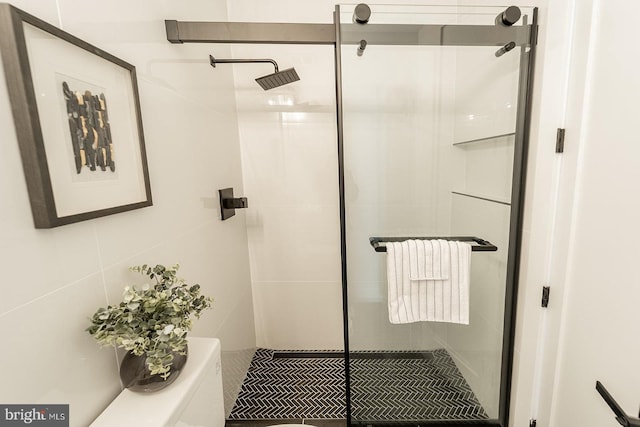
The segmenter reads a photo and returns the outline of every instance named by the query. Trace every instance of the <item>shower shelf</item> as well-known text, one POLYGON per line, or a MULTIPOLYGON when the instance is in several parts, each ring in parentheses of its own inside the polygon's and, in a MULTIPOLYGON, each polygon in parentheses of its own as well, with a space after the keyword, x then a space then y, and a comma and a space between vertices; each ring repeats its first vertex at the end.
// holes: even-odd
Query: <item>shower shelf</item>
POLYGON ((451 193, 455 195, 467 197, 481 200, 494 203, 510 206, 512 204, 507 200, 503 200, 496 198, 498 197, 493 197, 476 194, 469 193, 467 192, 451 191, 451 193))
POLYGON ((514 132, 498 135, 486 137, 463 141, 459 142, 456 142, 451 145, 455 146, 464 145, 479 142, 494 140, 494 139, 506 137, 510 136, 514 136, 516 134, 514 132))
POLYGON ((387 252, 386 245, 383 243, 392 242, 400 242, 411 239, 424 240, 445 240, 456 241, 471 242, 476 243, 471 245, 471 251, 497 251, 498 248, 490 242, 480 238, 472 236, 449 236, 447 237, 370 237, 369 240, 371 245, 376 252, 387 252))

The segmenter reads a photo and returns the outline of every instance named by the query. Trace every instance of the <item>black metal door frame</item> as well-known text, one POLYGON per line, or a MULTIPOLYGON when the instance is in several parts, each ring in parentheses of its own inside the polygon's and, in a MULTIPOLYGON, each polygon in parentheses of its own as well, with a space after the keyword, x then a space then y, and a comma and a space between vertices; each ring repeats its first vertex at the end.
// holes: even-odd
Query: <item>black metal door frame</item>
POLYGON ((513 48, 503 44, 506 39, 521 47, 520 77, 519 81, 515 145, 507 274, 499 414, 499 419, 459 422, 420 422, 420 425, 447 426, 479 425, 507 427, 508 421, 512 374, 518 277, 519 270, 527 155, 529 139, 532 88, 538 25, 537 20, 538 9, 534 7, 531 25, 517 26, 487 25, 448 25, 340 24, 340 6, 336 5, 333 24, 236 22, 189 22, 173 20, 165 20, 166 39, 172 43, 306 44, 317 45, 333 45, 335 52, 336 112, 340 209, 341 257, 347 412, 347 422, 352 425, 349 355, 347 263, 346 254, 346 231, 344 169, 344 139, 343 130, 341 45, 346 44, 359 45, 364 31, 369 44, 464 46, 494 46, 509 50, 513 48))
MULTIPOLYGON (((527 163, 531 116, 533 81, 538 28, 537 16, 539 10, 534 7, 531 24, 516 27, 527 35, 524 40, 519 36, 521 58, 520 63, 512 186, 504 318, 499 405, 499 414, 497 419, 471 421, 420 421, 419 425, 450 427, 459 426, 478 425, 508 427, 511 391, 517 302, 518 280, 520 263, 527 163)), ((346 226, 346 208, 344 178, 344 147, 342 93, 342 69, 341 46, 344 42, 340 21, 340 6, 336 5, 334 14, 335 36, 335 67, 339 177, 342 284, 347 414, 347 425, 362 425, 352 418, 351 398, 348 317, 348 296, 346 226)), ((436 35, 429 39, 407 38, 404 31, 398 34, 391 32, 391 41, 384 38, 385 25, 373 26, 366 43, 391 44, 422 44, 448 46, 499 45, 495 43, 495 39, 504 40, 502 32, 505 27, 495 26, 446 26, 448 32, 458 31, 459 36, 444 37, 441 29, 439 39, 436 35), (478 30, 489 37, 491 41, 476 37, 478 30)), ((366 425, 418 426, 418 423, 383 422, 365 421, 366 425)), ((362 37, 360 32, 354 31, 345 42, 356 45, 362 37)), ((348 28, 357 28, 358 24, 348 24, 348 28)), ((420 26, 424 33, 424 28, 430 26, 420 26)))

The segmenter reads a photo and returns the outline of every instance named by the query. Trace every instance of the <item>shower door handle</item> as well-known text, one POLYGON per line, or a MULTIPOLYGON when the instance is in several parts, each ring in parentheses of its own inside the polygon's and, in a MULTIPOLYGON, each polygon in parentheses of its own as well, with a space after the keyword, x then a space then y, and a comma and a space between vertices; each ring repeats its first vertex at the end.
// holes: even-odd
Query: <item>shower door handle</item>
POLYGON ((596 389, 607 404, 614 413, 619 424, 625 427, 640 427, 640 418, 637 418, 628 416, 606 389, 598 380, 596 383, 596 389))

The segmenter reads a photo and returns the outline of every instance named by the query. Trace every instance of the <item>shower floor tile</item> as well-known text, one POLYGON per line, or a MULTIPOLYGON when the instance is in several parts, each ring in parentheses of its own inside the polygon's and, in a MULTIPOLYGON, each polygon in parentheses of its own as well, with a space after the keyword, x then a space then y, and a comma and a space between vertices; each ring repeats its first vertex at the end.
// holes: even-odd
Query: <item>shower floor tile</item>
MULTIPOLYGON (((351 360, 352 418, 359 421, 485 420, 487 415, 446 350, 440 350, 419 353, 403 352, 366 352, 351 360)), ((302 358, 299 352, 275 351, 267 349, 257 349, 230 416, 229 420, 320 419, 345 419, 346 413, 344 374, 344 360, 339 352, 305 352, 302 358)))

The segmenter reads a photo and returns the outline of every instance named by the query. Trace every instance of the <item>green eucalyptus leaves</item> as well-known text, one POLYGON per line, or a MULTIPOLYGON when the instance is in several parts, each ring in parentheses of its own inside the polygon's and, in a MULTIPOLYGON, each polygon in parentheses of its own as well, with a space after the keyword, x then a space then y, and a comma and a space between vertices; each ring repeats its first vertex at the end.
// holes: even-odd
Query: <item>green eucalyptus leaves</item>
POLYGON ((200 285, 189 285, 182 279, 176 276, 179 264, 168 268, 161 265, 150 267, 146 265, 130 267, 130 270, 148 276, 155 284, 146 284, 140 287, 126 286, 123 293, 123 301, 118 305, 98 309, 91 319, 91 326, 86 329, 102 346, 122 347, 138 356, 146 355, 146 363, 152 375, 160 375, 166 379, 169 375, 173 356, 170 352, 184 353, 187 345, 186 336, 192 327, 192 316, 199 318, 202 311, 212 306, 213 299, 200 295, 200 285))

